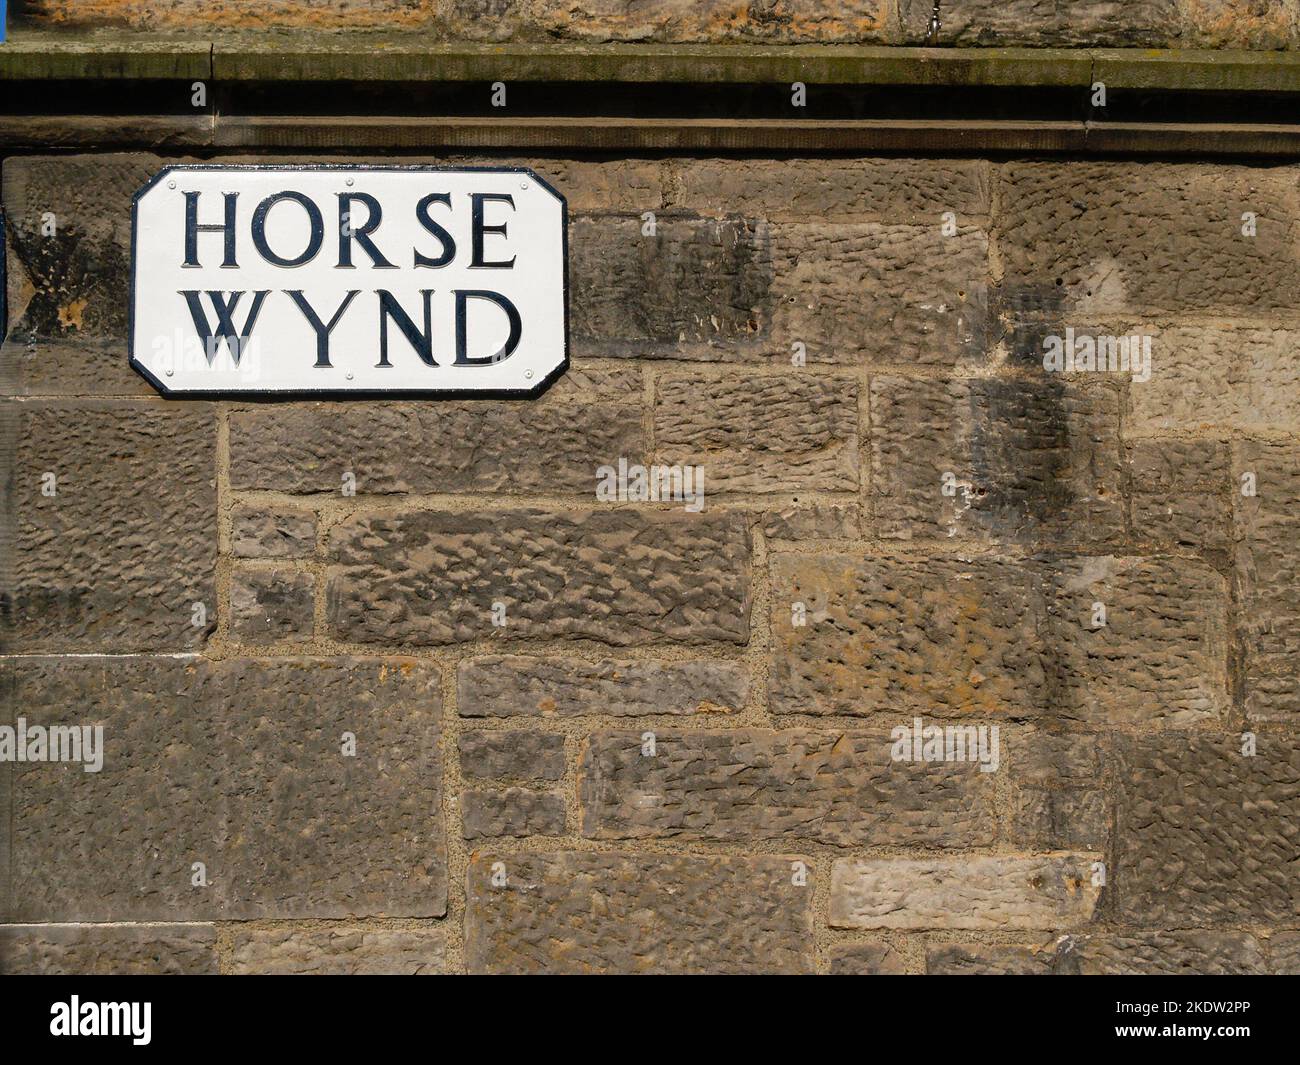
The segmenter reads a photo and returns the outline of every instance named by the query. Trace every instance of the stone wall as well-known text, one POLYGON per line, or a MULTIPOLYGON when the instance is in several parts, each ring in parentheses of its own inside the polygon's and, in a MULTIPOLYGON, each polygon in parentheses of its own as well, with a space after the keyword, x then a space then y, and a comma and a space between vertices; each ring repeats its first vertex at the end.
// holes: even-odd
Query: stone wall
POLYGON ((835 43, 980 46, 1080 46, 1274 49, 1300 46, 1300 4, 1295 0, 667 0, 650 3, 619 0, 244 0, 18 0, 9 4, 16 24, 62 29, 120 28, 185 32, 214 29, 371 30, 418 33, 426 39, 529 41, 720 43, 835 43))
MULTIPOLYGON (((0 564, 5 722, 103 724, 105 768, 0 762, 0 966, 9 971, 360 972, 1295 972, 1300 970, 1299 751, 1300 372, 1297 368, 1300 168, 1211 162, 845 158, 524 159, 569 199, 573 367, 537 402, 186 402, 161 400, 126 364, 130 195, 168 161, 151 155, 66 155, 5 158, 9 333, 0 355, 4 504, 0 564), (597 467, 618 462, 701 465, 706 504, 596 501, 597 467), (1045 338, 1066 333, 1150 337, 1151 374, 1044 371, 1045 338), (892 728, 923 723, 999 728, 997 771, 970 761, 896 761, 892 728)), ((1031 5, 1124 10, 1156 24, 1172 3, 1031 5)), ((1022 5, 943 4, 971 26, 1022 5)))

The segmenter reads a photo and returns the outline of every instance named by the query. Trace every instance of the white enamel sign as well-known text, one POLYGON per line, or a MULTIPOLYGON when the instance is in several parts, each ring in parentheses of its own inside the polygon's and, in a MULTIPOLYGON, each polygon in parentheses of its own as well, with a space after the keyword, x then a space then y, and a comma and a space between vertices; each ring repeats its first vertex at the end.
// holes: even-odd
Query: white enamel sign
POLYGON ((522 397, 538 394, 567 368, 567 224, 565 200, 528 169, 449 170, 430 167, 181 165, 166 168, 136 195, 134 204, 130 347, 131 364, 166 395, 348 395, 383 394, 522 397))

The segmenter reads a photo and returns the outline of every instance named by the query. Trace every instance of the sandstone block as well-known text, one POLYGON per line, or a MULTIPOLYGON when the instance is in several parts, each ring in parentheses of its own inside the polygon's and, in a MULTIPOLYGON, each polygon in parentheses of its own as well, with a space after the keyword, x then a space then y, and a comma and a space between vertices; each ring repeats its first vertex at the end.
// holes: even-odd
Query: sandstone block
POLYGON ((1124 462, 1119 440, 1120 394, 1106 385, 990 379, 938 381, 879 376, 872 379, 870 397, 872 478, 877 520, 882 536, 899 540, 952 539, 1001 543, 1102 544, 1120 540, 1124 534, 1124 462))
POLYGON ((887 944, 869 943, 836 948, 831 953, 830 975, 900 975, 906 972, 904 959, 899 952, 887 944))
POLYGON ((992 778, 975 763, 892 762, 889 732, 848 733, 802 729, 777 730, 748 728, 727 730, 655 730, 654 755, 647 755, 641 730, 597 732, 590 737, 579 766, 584 835, 600 839, 674 838, 737 841, 764 839, 805 840, 840 846, 895 846, 968 847, 992 844, 995 831, 992 778))
POLYGON ((772 272, 769 225, 761 220, 736 217, 719 220, 683 215, 658 215, 654 236, 643 235, 641 218, 593 215, 574 218, 570 225, 570 282, 571 336, 575 353, 600 357, 650 355, 715 358, 721 353, 752 350, 770 326, 772 272))
POLYGON ((360 930, 307 930, 294 928, 248 929, 235 930, 232 973, 238 975, 437 975, 449 972, 444 929, 360 930))
POLYGON ((556 836, 565 834, 566 814, 564 796, 557 792, 540 792, 522 788, 510 788, 499 792, 480 790, 461 792, 460 799, 463 837, 468 840, 503 837, 556 836))
POLYGON ((1233 491, 1235 559, 1234 574, 1240 611, 1244 657, 1245 702, 1248 715, 1257 721, 1292 721, 1300 710, 1300 688, 1296 678, 1300 671, 1300 602, 1293 576, 1300 553, 1300 450, 1283 443, 1244 442, 1235 446, 1233 491), (1248 474, 1255 494, 1245 495, 1248 474))
POLYGON ((994 167, 1002 202, 1014 206, 1015 224, 999 246, 1004 261, 1004 287, 1012 301, 1047 303, 1059 300, 1065 314, 1148 314, 1169 311, 1233 317, 1291 309, 1300 266, 1293 228, 1300 197, 1292 167, 1263 168, 1207 163, 1016 161, 994 167), (1242 217, 1247 211, 1256 214, 1257 235, 1250 239, 1241 235, 1242 217))
POLYGON ((467 872, 466 960, 470 973, 807 973, 813 971, 812 876, 804 887, 792 884, 791 859, 770 857, 684 856, 562 852, 553 854, 475 855, 467 872), (502 885, 493 887, 494 870, 502 885))
POLYGON ((1300 902, 1300 888, 1292 874, 1300 833, 1290 813, 1300 796, 1300 753, 1285 737, 1261 734, 1255 756, 1242 755, 1240 734, 1213 735, 1165 732, 1120 741, 1114 864, 1109 873, 1119 917, 1132 924, 1159 929, 1216 925, 1260 925, 1293 920, 1300 902))
POLYGON ((314 553, 316 540, 316 516, 309 512, 285 511, 271 511, 254 508, 241 508, 236 510, 232 518, 232 553, 237 557, 254 559, 287 557, 291 558, 308 557, 314 553))
POLYGON ((516 656, 483 656, 462 661, 458 669, 458 699, 461 717, 566 716, 592 715, 625 716, 737 712, 745 706, 749 688, 749 677, 742 663, 714 660, 678 661, 630 660, 603 660, 595 662, 572 658, 516 656))
POLYGON ((806 490, 857 492, 859 478, 857 387, 856 381, 791 377, 753 377, 737 380, 685 375, 660 377, 655 413, 656 462, 663 465, 695 465, 703 468, 705 491, 773 492, 806 490))
POLYGON ((564 734, 530 730, 470 731, 459 736, 458 747, 462 775, 473 779, 559 780, 565 773, 564 734))
POLYGON ((334 564, 327 586, 327 611, 332 631, 345 640, 403 646, 452 644, 485 638, 586 638, 617 646, 652 642, 744 644, 748 639, 750 538, 746 524, 734 515, 661 514, 622 509, 591 512, 506 511, 493 513, 424 511, 356 515, 330 530, 330 551, 334 564), (493 624, 493 603, 505 604, 505 626, 493 624))
POLYGON ((835 860, 832 869, 830 919, 831 927, 986 930, 1020 928, 1052 930, 1086 925, 1093 917, 1101 889, 1092 885, 1091 865, 1100 855, 1052 854, 1023 857, 972 857, 914 860, 835 860))
POLYGON ((103 765, 97 773, 71 762, 11 764, 13 824, 3 830, 12 873, 8 921, 186 921, 442 915, 446 906, 446 855, 440 811, 439 684, 437 671, 408 659, 284 658, 268 661, 133 657, 77 659, 36 657, 7 661, 1 670, 10 722, 21 713, 29 726, 59 724, 103 726, 103 765), (346 732, 355 737, 355 757, 345 754, 346 732))
POLYGON ((9 652, 60 651, 182 651, 202 645, 216 624, 217 606, 213 577, 217 553, 216 420, 210 404, 27 401, 7 404, 0 414, 0 477, 12 484, 6 523, 11 533, 12 558, 0 592, 7 605, 0 626, 3 643, 9 652))
POLYGON ((211 924, 171 924, 116 926, 73 924, 42 924, 38 925, 0 925, 0 973, 11 975, 216 975, 216 932, 211 924))
POLYGON ((263 569, 246 567, 235 570, 231 580, 232 633, 240 640, 251 643, 271 643, 281 641, 305 641, 311 638, 313 629, 314 595, 315 578, 312 574, 285 569, 263 569))
POLYGON ((357 495, 486 492, 578 493, 594 497, 598 465, 625 457, 633 462, 646 460, 647 444, 641 422, 642 387, 639 374, 570 370, 542 398, 526 404, 469 402, 437 403, 320 403, 254 406, 231 414, 231 481, 233 488, 303 494, 341 492, 344 475, 351 475, 357 495))
POLYGON ((987 233, 975 224, 960 224, 953 235, 945 237, 939 216, 924 226, 881 222, 832 225, 821 222, 772 226, 774 277, 772 288, 773 343, 768 345, 788 363, 794 342, 804 343, 808 368, 826 364, 954 366, 983 363, 988 357, 994 326, 987 295, 990 281, 987 233))

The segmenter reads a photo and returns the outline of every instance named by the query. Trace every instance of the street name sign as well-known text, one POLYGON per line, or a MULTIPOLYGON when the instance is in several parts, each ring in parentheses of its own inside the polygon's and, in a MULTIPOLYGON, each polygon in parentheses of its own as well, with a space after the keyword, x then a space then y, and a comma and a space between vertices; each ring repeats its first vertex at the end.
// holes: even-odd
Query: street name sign
POLYGON ((164 168, 133 199, 130 364, 164 395, 221 397, 368 396, 528 397, 538 395, 567 368, 567 206, 561 194, 525 168, 451 169, 420 166, 300 165, 233 166, 180 165, 164 168))

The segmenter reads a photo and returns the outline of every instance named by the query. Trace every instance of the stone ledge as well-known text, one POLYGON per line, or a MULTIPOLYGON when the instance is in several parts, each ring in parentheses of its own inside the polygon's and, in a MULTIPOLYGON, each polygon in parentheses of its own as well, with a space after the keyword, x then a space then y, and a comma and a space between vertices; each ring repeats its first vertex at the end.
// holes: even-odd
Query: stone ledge
POLYGON ((109 80, 208 77, 223 81, 478 82, 508 77, 514 81, 657 83, 779 83, 1007 87, 1044 86, 1086 86, 1103 79, 1109 87, 1175 91, 1300 92, 1300 53, 1153 49, 959 48, 827 45, 716 45, 418 42, 406 36, 377 33, 319 35, 296 33, 222 34, 198 37, 140 33, 69 34, 19 29, 0 49, 0 80, 109 80))
POLYGON ((1300 125, 1201 123, 1102 123, 1082 121, 946 120, 846 120, 587 118, 567 116, 490 119, 477 117, 261 115, 52 115, 0 117, 0 143, 9 148, 198 148, 319 151, 349 151, 361 149, 598 151, 819 152, 863 152, 886 151, 967 153, 997 151, 1138 155, 1300 156, 1300 125))

